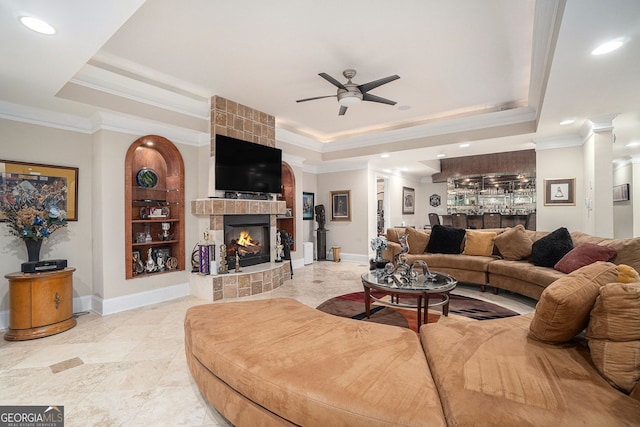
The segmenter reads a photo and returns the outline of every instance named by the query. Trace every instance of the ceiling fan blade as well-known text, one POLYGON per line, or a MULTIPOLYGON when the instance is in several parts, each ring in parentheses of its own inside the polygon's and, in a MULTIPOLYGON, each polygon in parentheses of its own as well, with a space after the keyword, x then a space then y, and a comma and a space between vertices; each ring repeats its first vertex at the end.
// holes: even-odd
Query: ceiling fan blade
POLYGON ((388 77, 380 79, 367 83, 358 86, 358 87, 362 93, 366 93, 368 91, 385 84, 398 79, 401 78, 397 75, 393 75, 388 77))
POLYGON ((326 98, 335 97, 338 95, 329 95, 327 96, 321 96, 309 98, 297 100, 296 102, 302 102, 314 100, 326 98))
POLYGON ((363 101, 368 101, 386 104, 391 105, 395 105, 397 102, 384 98, 370 94, 364 92, 363 97, 363 101))
POLYGON ((319 73, 319 76, 323 77, 326 80, 335 86, 341 89, 347 90, 345 86, 344 85, 334 78, 325 73, 319 73))
POLYGON ((348 107, 344 106, 341 106, 339 112, 339 114, 340 116, 345 115, 346 112, 348 107))

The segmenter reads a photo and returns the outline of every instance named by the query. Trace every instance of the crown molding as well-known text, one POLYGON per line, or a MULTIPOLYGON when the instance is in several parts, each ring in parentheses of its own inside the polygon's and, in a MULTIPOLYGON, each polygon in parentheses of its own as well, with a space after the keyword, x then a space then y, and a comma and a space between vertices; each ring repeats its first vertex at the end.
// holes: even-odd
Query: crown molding
POLYGON ((88 63, 69 82, 74 84, 130 100, 150 105, 170 111, 205 120, 209 120, 210 110, 210 100, 205 98, 195 98, 171 89, 167 85, 163 87, 132 78, 130 76, 117 73, 110 69, 102 68, 88 63))
POLYGON ((302 167, 304 167, 304 163, 305 159, 304 157, 288 154, 283 151, 282 154, 282 160, 287 163, 291 166, 302 167))
POLYGON ((20 122, 28 123, 48 127, 88 134, 92 133, 92 125, 90 120, 86 118, 70 114, 53 111, 41 108, 12 103, 0 100, 0 118, 20 122))
POLYGON ((562 148, 574 147, 583 145, 584 141, 580 135, 571 134, 569 135, 557 136, 537 139, 533 139, 535 146, 535 150, 537 151, 562 148))
POLYGON ((91 119, 93 132, 100 130, 107 130, 136 135, 141 136, 152 134, 161 135, 174 142, 195 146, 205 146, 210 144, 210 137, 208 133, 201 132, 189 129, 174 126, 163 123, 137 117, 124 115, 119 113, 114 113, 101 111, 95 114, 91 119))
POLYGON ((437 121, 399 128, 347 137, 330 143, 322 143, 310 137, 301 135, 287 129, 276 128, 276 139, 296 146, 322 153, 335 152, 350 149, 367 147, 437 135, 448 134, 528 122, 535 119, 536 112, 529 107, 520 107, 509 110, 497 111, 446 120, 437 121))

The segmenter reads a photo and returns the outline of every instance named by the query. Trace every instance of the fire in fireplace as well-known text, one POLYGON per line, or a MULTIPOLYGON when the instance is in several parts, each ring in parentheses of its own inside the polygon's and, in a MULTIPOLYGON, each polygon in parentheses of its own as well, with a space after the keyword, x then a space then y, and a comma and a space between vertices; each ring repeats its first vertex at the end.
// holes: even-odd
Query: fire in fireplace
POLYGON ((224 215, 224 226, 225 242, 227 249, 227 256, 230 268, 235 264, 236 252, 239 258, 240 266, 248 266, 268 262, 270 262, 270 230, 269 215, 224 215))

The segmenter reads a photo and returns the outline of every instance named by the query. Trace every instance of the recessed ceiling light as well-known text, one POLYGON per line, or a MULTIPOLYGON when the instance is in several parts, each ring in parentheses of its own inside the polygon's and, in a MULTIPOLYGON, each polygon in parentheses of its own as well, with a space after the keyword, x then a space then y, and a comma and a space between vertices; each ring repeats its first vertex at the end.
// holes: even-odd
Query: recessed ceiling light
POLYGON ((388 158, 391 156, 387 153, 384 153, 379 156, 382 158, 388 158))
POLYGON ((388 169, 383 169, 383 172, 387 173, 391 173, 392 172, 391 170, 387 168, 388 169))
POLYGON ((447 156, 444 154, 437 154, 436 157, 441 158, 447 156))
POLYGON ((407 105, 403 105, 398 107, 398 110, 403 111, 405 111, 411 109, 411 106, 407 105))
POLYGON ((468 143, 463 143, 458 146, 461 148, 466 148, 470 146, 470 144, 468 143))
POLYGON ((403 167, 405 168, 401 168, 400 170, 405 172, 409 170, 407 167, 403 167))
POLYGON ((567 119, 562 121, 561 120, 560 125, 567 125, 572 124, 576 121, 573 119, 567 119))
POLYGON ((636 147, 640 146, 640 142, 636 141, 628 143, 624 146, 627 147, 636 147))
POLYGON ((56 33, 56 29, 46 22, 36 18, 27 16, 20 17, 20 22, 28 28, 36 32, 47 35, 53 35, 56 33))
POLYGON ((606 42, 600 45, 591 52, 592 55, 602 55, 613 51, 619 48, 624 44, 624 40, 622 38, 618 38, 613 40, 606 42))

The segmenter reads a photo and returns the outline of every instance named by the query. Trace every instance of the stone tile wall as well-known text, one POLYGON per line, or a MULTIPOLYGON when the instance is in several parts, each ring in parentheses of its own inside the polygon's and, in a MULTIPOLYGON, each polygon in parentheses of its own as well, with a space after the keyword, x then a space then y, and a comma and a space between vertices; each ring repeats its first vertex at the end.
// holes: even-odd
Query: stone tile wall
POLYGON ((215 135, 219 134, 271 147, 275 147, 275 117, 233 101, 214 95, 211 99, 211 148, 210 155, 215 156, 215 135))

